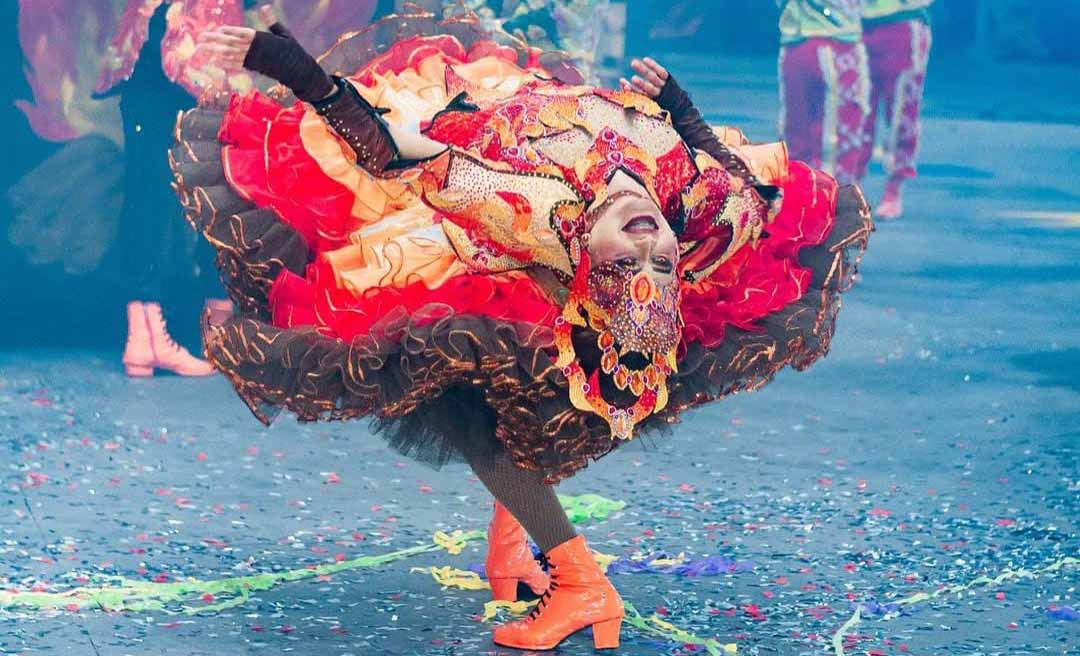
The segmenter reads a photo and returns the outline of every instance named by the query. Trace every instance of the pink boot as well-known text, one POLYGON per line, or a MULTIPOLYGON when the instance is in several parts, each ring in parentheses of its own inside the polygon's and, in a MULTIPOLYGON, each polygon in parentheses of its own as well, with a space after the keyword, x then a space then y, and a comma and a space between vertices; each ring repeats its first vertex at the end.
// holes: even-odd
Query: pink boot
POLYGON ((213 367, 207 362, 191 355, 189 351, 177 344, 169 335, 159 303, 150 303, 133 302, 128 305, 129 336, 123 359, 128 376, 139 377, 151 376, 155 368, 166 369, 183 376, 207 376, 214 373, 213 367))
POLYGON ((886 186, 882 200, 875 210, 875 215, 879 218, 885 220, 897 219, 903 215, 903 204, 900 183, 890 181, 886 186))
POLYGON ((126 373, 129 377, 147 377, 153 374, 154 359, 153 347, 150 340, 150 333, 146 318, 145 305, 140 301, 132 301, 127 304, 128 332, 127 342, 122 358, 126 373))

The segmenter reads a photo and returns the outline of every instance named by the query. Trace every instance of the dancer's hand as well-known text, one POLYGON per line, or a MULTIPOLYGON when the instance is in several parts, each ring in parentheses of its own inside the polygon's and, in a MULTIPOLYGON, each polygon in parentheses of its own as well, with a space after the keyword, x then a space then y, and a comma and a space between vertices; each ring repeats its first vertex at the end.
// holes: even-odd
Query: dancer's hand
POLYGON ((330 96, 335 88, 333 81, 321 68, 318 63, 274 16, 270 5, 263 5, 259 11, 260 21, 269 24, 269 31, 259 31, 244 27, 223 26, 205 33, 200 38, 200 47, 224 67, 233 66, 246 68, 267 76, 284 84, 300 99, 307 102, 314 102, 330 96))
MULTIPOLYGON (((234 70, 243 68, 244 60, 255 38, 256 30, 248 27, 238 26, 221 26, 200 34, 197 50, 209 59, 214 61, 227 70, 234 70)), ((270 26, 276 22, 272 7, 268 4, 260 6, 258 13, 260 21, 265 25, 270 26)))
POLYGON ((244 61, 256 36, 256 30, 247 27, 233 26, 226 25, 201 33, 195 53, 200 53, 227 70, 235 70, 242 69, 244 61))
POLYGON ((645 59, 632 59, 631 66, 637 74, 629 80, 621 77, 620 82, 623 89, 637 92, 655 100, 659 96, 669 76, 669 72, 652 58, 646 57, 645 59))

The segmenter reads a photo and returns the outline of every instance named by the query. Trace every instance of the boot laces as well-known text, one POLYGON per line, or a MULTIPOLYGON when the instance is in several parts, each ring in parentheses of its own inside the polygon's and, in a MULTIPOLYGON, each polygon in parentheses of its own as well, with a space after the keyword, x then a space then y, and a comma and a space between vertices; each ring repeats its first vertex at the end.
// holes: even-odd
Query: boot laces
POLYGON ((159 322, 163 332, 165 345, 172 350, 180 350, 181 347, 175 341, 168 329, 167 322, 165 321, 163 313, 155 309, 156 310, 150 310, 154 314, 157 321, 159 322))
POLYGON ((549 577, 550 577, 548 589, 541 595, 537 603, 530 612, 527 619, 530 621, 537 619, 547 605, 547 601, 552 596, 552 592, 559 587, 558 578, 558 574, 554 571, 556 566, 544 557, 544 563, 549 571, 549 577))

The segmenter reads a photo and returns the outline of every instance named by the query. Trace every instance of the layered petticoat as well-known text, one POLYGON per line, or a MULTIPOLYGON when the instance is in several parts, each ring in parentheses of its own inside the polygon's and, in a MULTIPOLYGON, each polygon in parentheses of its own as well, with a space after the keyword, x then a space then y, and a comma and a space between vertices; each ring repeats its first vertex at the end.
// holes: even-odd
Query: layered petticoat
MULTIPOLYGON (((351 154, 316 115, 298 103, 288 107, 261 95, 234 98, 226 109, 197 109, 181 117, 173 156, 179 194, 190 221, 217 248, 223 279, 241 313, 224 324, 205 326, 207 355, 260 420, 267 423, 283 408, 305 421, 373 417, 376 431, 404 454, 434 464, 505 449, 519 466, 543 471, 550 482, 566 477, 618 446, 604 420, 572 407, 563 371, 556 367, 552 328, 560 309, 560 291, 524 270, 481 274, 468 267, 440 226, 440 217, 399 180, 373 177, 352 165, 351 154)), ((716 270, 682 289, 683 337, 666 408, 638 426, 637 434, 659 430, 691 407, 764 384, 786 365, 802 370, 828 351, 842 292, 849 288, 872 226, 861 192, 772 150, 772 164, 758 172, 783 189, 783 208, 766 226, 767 238, 739 249, 716 270)), ((462 90, 479 103, 513 96, 540 76, 573 74, 535 51, 495 44, 466 23, 440 24, 417 18, 391 30, 384 24, 345 39, 323 59, 323 66, 348 75, 372 104, 390 108, 389 121, 429 128, 436 114, 439 140, 466 148, 484 112, 457 111, 462 90), (380 38, 397 45, 380 49, 380 38)))

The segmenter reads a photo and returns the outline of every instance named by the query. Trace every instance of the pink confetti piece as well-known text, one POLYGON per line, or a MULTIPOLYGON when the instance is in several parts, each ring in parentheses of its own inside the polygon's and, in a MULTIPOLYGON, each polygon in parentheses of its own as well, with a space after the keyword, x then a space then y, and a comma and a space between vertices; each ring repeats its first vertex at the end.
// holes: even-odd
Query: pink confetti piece
POLYGON ((26 489, 38 488, 48 482, 49 478, 46 474, 34 471, 26 473, 25 481, 23 487, 26 489))
POLYGON ((743 607, 743 612, 753 621, 766 621, 767 617, 756 604, 751 604, 743 607))

